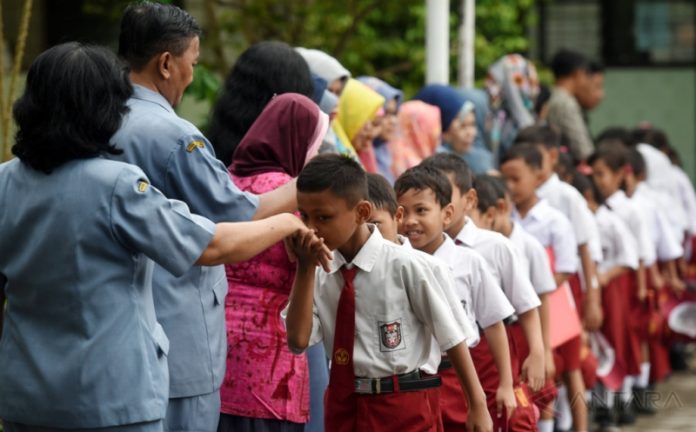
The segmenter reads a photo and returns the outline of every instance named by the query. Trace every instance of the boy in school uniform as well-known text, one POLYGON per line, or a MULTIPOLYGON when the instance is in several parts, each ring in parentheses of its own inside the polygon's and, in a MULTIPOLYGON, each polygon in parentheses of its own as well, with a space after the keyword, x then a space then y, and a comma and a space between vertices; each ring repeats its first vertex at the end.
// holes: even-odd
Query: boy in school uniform
POLYGON ((473 175, 466 162, 460 158, 447 154, 437 154, 424 160, 422 164, 437 169, 447 176, 452 188, 452 204, 454 209, 451 224, 446 228, 446 232, 457 245, 470 247, 483 256, 491 269, 499 285, 514 308, 516 316, 512 318, 510 326, 521 326, 530 354, 524 359, 516 357, 514 348, 511 349, 513 365, 513 379, 516 383, 520 379, 527 382, 533 392, 539 391, 544 384, 544 350, 538 308, 541 303, 523 269, 523 265, 514 246, 509 240, 498 233, 478 228, 468 215, 475 205, 476 193, 472 186, 473 175))
MULTIPOLYGON (((493 277, 484 259, 473 250, 457 247, 443 230, 449 224, 453 211, 451 200, 452 192, 448 179, 437 170, 423 166, 417 166, 408 170, 399 177, 394 185, 399 205, 403 210, 403 219, 400 231, 407 236, 412 247, 442 260, 448 265, 454 276, 457 295, 468 314, 481 329, 483 334, 480 341, 471 351, 479 378, 486 392, 490 413, 496 420, 497 428, 518 431, 535 429, 535 420, 533 412, 525 417, 518 415, 509 423, 516 408, 516 397, 513 385, 509 348, 505 327, 503 321, 515 312, 493 277)), ((443 379, 440 400, 445 430, 462 430, 466 423, 466 413, 455 403, 462 398, 461 391, 456 388, 456 378, 452 369, 441 366, 440 373, 443 379)), ((524 397, 520 409, 529 408, 529 404, 524 397)))
POLYGON ((535 145, 542 155, 541 181, 537 189, 537 195, 564 214, 570 222, 578 244, 577 255, 580 261, 580 267, 582 275, 573 274, 569 281, 586 329, 591 332, 600 328, 602 319, 599 286, 596 279, 596 263, 602 260, 599 236, 597 227, 584 199, 571 185, 560 180, 555 171, 559 158, 560 136, 551 126, 530 126, 520 131, 515 141, 515 145, 524 144, 535 145))
POLYGON ((492 423, 486 408, 485 396, 477 379, 466 343, 477 336, 461 310, 449 306, 447 287, 437 282, 447 277, 432 274, 439 268, 432 267, 417 254, 384 239, 376 227, 367 224, 371 211, 365 173, 356 161, 337 155, 320 155, 308 163, 298 178, 298 207, 303 220, 335 254, 329 272, 317 268, 317 263, 306 250, 304 237, 294 238, 289 244, 297 259, 298 267, 288 306, 283 312, 286 322, 289 347, 298 354, 314 343, 323 342, 331 356, 330 381, 326 396, 325 430, 338 431, 379 430, 383 431, 436 430, 438 421, 430 404, 429 392, 438 387, 440 380, 432 366, 438 364, 439 351, 446 351, 469 398, 471 429, 492 430, 492 423), (437 349, 431 345, 437 339, 437 349))
POLYGON ((603 260, 597 266, 598 281, 602 287, 602 305, 605 318, 601 331, 615 352, 612 382, 602 383, 593 391, 600 401, 595 408, 595 420, 600 430, 610 430, 618 425, 615 410, 615 397, 607 390, 617 390, 627 370, 626 359, 628 355, 629 332, 626 323, 629 319, 630 272, 638 270, 638 261, 637 244, 627 225, 612 211, 606 206, 598 190, 590 179, 582 175, 575 175, 573 185, 584 197, 597 222, 602 242, 603 260), (615 379, 618 383, 615 387, 608 387, 614 385, 615 379))
MULTIPOLYGON (((502 178, 486 175, 478 175, 474 181, 474 188, 477 193, 477 204, 471 213, 472 220, 481 228, 496 231, 510 239, 516 247, 528 276, 541 302, 539 310, 544 344, 545 374, 547 384, 539 395, 534 395, 535 403, 539 402, 543 408, 556 397, 556 389, 553 381, 556 374, 549 334, 549 310, 547 296, 557 288, 547 252, 538 240, 511 219, 513 206, 502 178)), ((518 357, 525 357, 525 351, 518 357)))
MULTIPOLYGON (((541 174, 542 160, 541 152, 533 145, 516 145, 508 151, 501 161, 500 169, 505 179, 515 208, 512 215, 513 219, 538 240, 549 252, 556 285, 560 287, 577 269, 576 251, 577 245, 570 222, 562 213, 537 196, 536 190, 542 180, 541 174)), ((585 388, 580 368, 581 337, 578 335, 556 348, 556 365, 557 375, 561 373, 569 392, 569 400, 575 401, 571 406, 573 421, 573 431, 588 431, 587 416, 587 407, 584 402, 585 388)), ((553 415, 550 409, 542 414, 542 428, 548 428, 553 415)))

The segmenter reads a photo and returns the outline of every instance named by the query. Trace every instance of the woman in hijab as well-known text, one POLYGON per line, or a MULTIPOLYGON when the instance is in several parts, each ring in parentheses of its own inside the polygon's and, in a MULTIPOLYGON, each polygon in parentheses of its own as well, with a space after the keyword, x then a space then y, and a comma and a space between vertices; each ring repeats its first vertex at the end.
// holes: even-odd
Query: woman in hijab
POLYGON ((270 100, 276 95, 293 92, 309 97, 313 97, 314 85, 307 63, 294 49, 285 43, 264 41, 247 48, 237 60, 226 80, 221 94, 214 107, 207 136, 213 145, 217 156, 225 165, 230 165, 235 150, 239 143, 270 100))
POLYGON ((392 155, 390 149, 389 143, 397 139, 399 132, 398 115, 399 109, 403 100, 403 92, 391 86, 385 82, 375 77, 364 76, 357 79, 379 94, 385 99, 383 116, 379 117, 381 133, 373 142, 373 146, 377 164, 378 172, 386 178, 391 184, 396 180, 392 173, 392 155))
POLYGON ((397 177, 410 168, 417 165, 424 159, 434 154, 441 142, 441 126, 440 111, 438 107, 421 101, 414 100, 406 102, 402 105, 398 115, 400 134, 399 139, 391 143, 393 176, 397 177))
POLYGON ((535 123, 535 103, 540 90, 535 65, 519 54, 510 54, 504 56, 495 63, 489 67, 485 86, 488 93, 493 122, 491 130, 491 148, 498 156, 503 155, 512 144, 517 134, 517 131, 535 123))
POLYGON ((336 135, 336 145, 339 152, 359 159, 366 171, 373 173, 378 172, 377 163, 372 144, 373 140, 380 134, 379 123, 374 121, 378 115, 384 103, 385 99, 367 86, 354 79, 348 79, 339 101, 337 115, 332 124, 332 128, 336 135))
POLYGON ((492 151, 490 150, 488 125, 490 118, 490 111, 488 103, 488 95, 484 90, 472 88, 462 90, 462 93, 466 99, 471 101, 473 105, 473 110, 476 121, 477 134, 471 149, 464 157, 472 171, 476 174, 492 173, 495 169, 497 165, 494 160, 492 151))
POLYGON ((471 150, 477 134, 476 123, 473 104, 465 98, 463 94, 450 86, 437 84, 432 84, 424 87, 414 96, 414 100, 420 100, 426 103, 437 106, 440 110, 442 137, 442 145, 437 151, 452 153, 464 158, 471 150))
MULTIPOLYGON (((286 303, 293 283, 295 267, 289 260, 281 241, 253 259, 239 264, 226 266, 229 290, 225 305, 228 342, 228 351, 226 375, 221 390, 221 408, 220 431, 285 430, 302 431, 309 415, 309 380, 306 356, 293 355, 287 347, 285 329, 279 314, 286 303)), ((290 93, 274 97, 239 144, 229 169, 233 181, 241 190, 256 193, 267 192, 281 186, 297 176, 307 162, 316 154, 328 127, 328 118, 310 99, 298 94, 290 93)))
POLYGON ((310 71, 320 77, 327 82, 327 86, 328 90, 337 96, 341 95, 347 80, 351 77, 351 73, 335 58, 324 52, 316 49, 310 49, 298 47, 295 49, 305 60, 309 67, 310 71))

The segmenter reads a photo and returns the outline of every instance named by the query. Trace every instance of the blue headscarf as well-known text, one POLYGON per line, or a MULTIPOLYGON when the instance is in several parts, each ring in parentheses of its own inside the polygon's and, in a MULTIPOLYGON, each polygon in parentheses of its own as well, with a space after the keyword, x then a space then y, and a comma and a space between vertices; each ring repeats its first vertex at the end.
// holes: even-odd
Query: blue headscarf
POLYGON ((313 79, 314 89, 313 94, 311 98, 318 106, 322 99, 323 94, 327 87, 327 81, 315 74, 311 72, 312 81, 313 79))
POLYGON ((477 135, 470 152, 466 153, 463 157, 467 162, 472 170, 476 174, 483 174, 495 168, 495 162, 488 142, 488 132, 486 126, 486 119, 490 110, 488 103, 488 96, 484 90, 470 88, 462 90, 464 97, 473 103, 477 127, 477 135))
POLYGON ((439 107, 441 115, 441 125, 443 133, 447 131, 452 122, 458 115, 463 106, 467 101, 463 95, 455 89, 447 85, 437 84, 430 84, 422 88, 413 98, 415 100, 420 100, 431 105, 439 107))
POLYGON ((378 78, 374 77, 366 76, 363 76, 356 78, 361 82, 369 87, 378 93, 385 98, 385 106, 392 99, 396 100, 397 110, 403 101, 403 92, 400 90, 393 87, 382 80, 378 78))

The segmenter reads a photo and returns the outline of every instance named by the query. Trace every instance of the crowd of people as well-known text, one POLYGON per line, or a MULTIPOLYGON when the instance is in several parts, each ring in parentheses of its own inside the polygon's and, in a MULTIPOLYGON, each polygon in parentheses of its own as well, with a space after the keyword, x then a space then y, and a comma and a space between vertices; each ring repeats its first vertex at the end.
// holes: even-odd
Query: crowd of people
POLYGON ((534 64, 519 54, 506 55, 490 66, 483 89, 461 89, 439 84, 424 85, 412 98, 377 77, 356 77, 326 52, 274 42, 256 43, 240 55, 225 81, 205 134, 174 112, 191 80, 200 49, 200 27, 189 14, 175 6, 143 2, 128 6, 122 18, 118 52, 72 42, 49 48, 31 64, 24 93, 12 111, 18 127, 12 160, 0 166, 0 380, 0 418, 6 431, 458 431, 565 431, 610 430, 657 410, 650 388, 670 375, 670 346, 687 339, 666 324, 665 306, 694 296, 686 282, 696 263, 696 193, 665 133, 649 124, 608 129, 593 138, 586 115, 604 99, 602 66, 575 51, 560 50, 549 64, 555 80, 550 88, 539 83, 534 64))

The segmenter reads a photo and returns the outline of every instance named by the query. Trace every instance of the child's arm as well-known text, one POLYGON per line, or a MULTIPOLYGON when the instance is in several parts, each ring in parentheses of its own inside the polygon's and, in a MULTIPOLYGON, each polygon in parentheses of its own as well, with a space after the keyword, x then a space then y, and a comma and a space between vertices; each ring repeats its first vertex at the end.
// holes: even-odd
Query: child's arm
POLYGON ((446 351, 452 365, 456 372, 463 390, 468 400, 469 410, 467 424, 468 429, 474 431, 492 431, 493 427, 492 420, 488 411, 485 394, 478 379, 469 351, 464 342, 462 342, 446 351))
POLYGON ((647 287, 646 272, 646 268, 642 260, 640 259, 637 274, 637 295, 639 300, 645 300, 647 296, 647 287))
POLYGON ((527 381, 531 389, 535 392, 541 389, 545 383, 544 362, 544 348, 539 314, 536 307, 524 313, 519 315, 518 318, 528 344, 530 352, 529 356, 523 361, 522 368, 522 378, 527 381))
POLYGON ((285 321, 286 321, 287 339, 290 350, 296 353, 300 353, 308 347, 314 323, 314 297, 315 273, 318 262, 313 256, 311 250, 311 239, 309 235, 297 236, 289 241, 290 245, 297 259, 297 268, 293 285, 289 298, 285 321))
POLYGON ((585 294, 585 298, 583 310, 583 321, 585 326, 588 331, 593 331, 598 330, 602 323, 601 294, 601 288, 596 285, 596 267, 594 262, 591 257, 588 242, 578 246, 578 252, 581 260, 584 279, 586 285, 585 294))
POLYGON ((541 303, 539 310, 541 328, 542 332, 542 337, 544 348, 544 357, 545 375, 547 381, 555 377, 556 373, 552 350, 550 343, 549 312, 549 304, 548 293, 544 293, 539 295, 541 303))
POLYGON ((498 370, 499 378, 499 386, 496 392, 497 413, 500 418, 504 407, 508 420, 516 406, 516 401, 514 393, 511 366, 508 338, 504 324, 500 320, 498 322, 484 329, 484 333, 487 339, 490 351, 498 370))
POLYGON ((569 280, 570 274, 568 273, 560 273, 556 272, 555 274, 554 272, 554 278, 557 287, 558 287, 569 280))
MULTIPOLYGON (((651 279, 652 289, 661 289, 664 285, 664 280, 660 272, 657 262, 654 262, 648 269, 649 275, 651 279)), ((646 290, 647 293, 647 287, 646 290)))
POLYGON ((667 262, 666 267, 667 275, 671 289, 676 293, 682 293, 686 288, 686 286, 679 276, 677 268, 677 263, 679 259, 675 259, 667 262))

